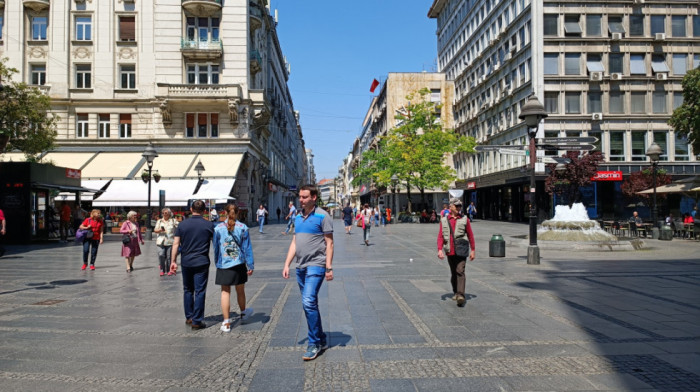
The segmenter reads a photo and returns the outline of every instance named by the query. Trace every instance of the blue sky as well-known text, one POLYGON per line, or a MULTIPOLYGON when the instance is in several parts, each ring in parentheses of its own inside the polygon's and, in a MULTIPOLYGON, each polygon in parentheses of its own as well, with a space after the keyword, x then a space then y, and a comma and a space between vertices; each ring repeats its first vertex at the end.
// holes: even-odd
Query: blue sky
POLYGON ((291 66, 289 84, 295 109, 299 111, 306 147, 313 150, 317 180, 334 177, 343 159, 351 149, 354 139, 360 135, 362 120, 373 96, 369 89, 374 78, 383 81, 389 72, 406 72, 435 71, 436 47, 436 21, 427 17, 432 0, 360 0, 350 1, 328 0, 270 0, 271 10, 277 9, 279 14, 277 30, 283 53, 291 66))

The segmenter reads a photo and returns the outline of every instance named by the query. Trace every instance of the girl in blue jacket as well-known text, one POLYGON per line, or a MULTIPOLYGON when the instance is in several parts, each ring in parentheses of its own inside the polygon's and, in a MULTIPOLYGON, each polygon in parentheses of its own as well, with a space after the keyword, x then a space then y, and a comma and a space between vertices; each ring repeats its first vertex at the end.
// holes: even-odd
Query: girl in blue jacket
POLYGON ((254 269, 254 262, 248 227, 244 224, 236 220, 239 211, 237 206, 229 203, 225 208, 227 219, 216 226, 213 239, 215 260, 217 269, 215 283, 221 286, 221 306, 224 319, 220 331, 230 332, 233 321, 229 318, 230 314, 230 296, 231 286, 235 286, 237 301, 241 311, 240 316, 241 322, 247 320, 253 313, 253 308, 246 308, 246 299, 244 286, 254 269))

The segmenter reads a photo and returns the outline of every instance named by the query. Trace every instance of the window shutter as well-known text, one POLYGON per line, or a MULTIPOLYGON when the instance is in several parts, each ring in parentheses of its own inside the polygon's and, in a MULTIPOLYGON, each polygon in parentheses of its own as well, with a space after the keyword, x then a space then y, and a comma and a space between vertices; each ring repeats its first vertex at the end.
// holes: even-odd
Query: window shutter
POLYGON ((120 124, 131 124, 131 114, 120 114, 120 124))
POLYGON ((201 113, 199 114, 198 115, 198 125, 206 125, 207 123, 207 114, 205 113, 201 113))
POLYGON ((186 127, 189 128, 193 128, 194 126, 194 114, 188 112, 186 122, 186 127))
POLYGON ((211 113, 211 124, 214 125, 218 125, 218 113, 211 113))
POLYGON ((124 16, 119 18, 120 36, 120 41, 135 41, 135 17, 126 17, 124 16))

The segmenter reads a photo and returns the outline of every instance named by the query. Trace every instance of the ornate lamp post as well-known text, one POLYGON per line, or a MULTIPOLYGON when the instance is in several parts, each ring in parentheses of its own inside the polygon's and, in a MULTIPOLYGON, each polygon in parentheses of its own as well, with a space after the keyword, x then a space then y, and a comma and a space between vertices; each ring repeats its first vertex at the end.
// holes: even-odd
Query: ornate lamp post
POLYGON ((657 195, 656 191, 657 185, 657 168, 660 156, 663 152, 659 145, 655 142, 647 149, 646 154, 649 158, 652 164, 653 176, 653 199, 652 218, 653 226, 656 227, 657 223, 657 195))
POLYGON ((146 227, 146 240, 152 240, 151 215, 152 215, 151 206, 151 190, 152 168, 154 159, 159 156, 156 151, 151 142, 150 142, 141 156, 146 159, 148 170, 148 175, 147 179, 148 187, 147 210, 146 227))
POLYGON ((390 179, 392 187, 393 200, 394 204, 393 207, 394 216, 398 218, 397 198, 397 194, 396 188, 399 180, 396 174, 393 174, 390 179))
POLYGON ((535 169, 537 159, 536 154, 536 150, 535 139, 540 122, 548 116, 543 106, 534 94, 528 97, 527 101, 523 106, 519 118, 524 121, 528 129, 528 133, 530 140, 530 144, 529 148, 531 169, 530 186, 530 201, 531 205, 529 221, 530 241, 528 248, 527 260, 527 264, 540 264, 539 249, 537 242, 537 217, 536 194, 535 169))

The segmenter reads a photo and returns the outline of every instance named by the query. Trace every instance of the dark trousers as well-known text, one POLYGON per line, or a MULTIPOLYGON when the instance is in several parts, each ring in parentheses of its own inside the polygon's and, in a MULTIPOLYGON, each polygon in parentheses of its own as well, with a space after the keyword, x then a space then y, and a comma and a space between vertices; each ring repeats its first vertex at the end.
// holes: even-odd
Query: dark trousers
POLYGON ((206 291, 207 287, 209 270, 209 264, 196 267, 182 267, 183 287, 184 294, 183 298, 185 315, 186 319, 191 320, 193 325, 202 324, 204 316, 206 291))
POLYGON ((450 280, 452 287, 453 293, 464 296, 465 290, 465 272, 466 258, 454 255, 448 255, 447 260, 450 268, 451 276, 450 280))
POLYGON ((88 265, 88 252, 90 255, 90 264, 93 265, 95 264, 97 254, 99 246, 99 240, 94 240, 85 240, 83 243, 83 263, 88 265))

